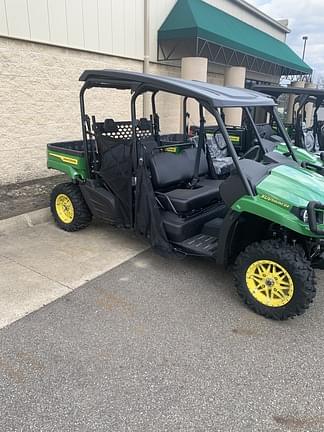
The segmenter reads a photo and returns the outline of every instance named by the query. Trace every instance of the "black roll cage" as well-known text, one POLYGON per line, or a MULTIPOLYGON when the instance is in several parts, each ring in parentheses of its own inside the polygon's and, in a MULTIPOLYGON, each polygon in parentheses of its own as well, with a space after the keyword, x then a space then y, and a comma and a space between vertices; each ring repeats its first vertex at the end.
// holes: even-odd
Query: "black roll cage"
MULTIPOLYGON (((210 112, 215 118, 225 140, 228 149, 246 190, 247 194, 251 196, 255 195, 248 180, 242 170, 239 163, 239 159, 235 150, 235 148, 228 134, 226 127, 220 114, 217 109, 204 101, 193 97, 199 105, 200 121, 201 126, 205 121, 203 117, 203 108, 210 112)), ((143 86, 139 86, 133 94, 131 100, 131 113, 132 117, 133 139, 133 169, 136 170, 139 161, 138 158, 138 140, 136 136, 136 101, 137 97, 147 92, 151 92, 152 90, 144 85, 143 86)), ((152 99, 153 118, 156 113, 156 106, 155 101, 156 95, 160 92, 156 88, 152 93, 152 99)), ((195 167, 197 167, 197 160, 200 161, 201 141, 198 145, 198 151, 197 151, 195 167)), ((184 108, 186 108, 186 103, 189 96, 184 96, 184 108)), ((200 127, 199 135, 204 132, 204 128, 200 127)), ((185 120, 187 116, 186 111, 184 111, 183 120, 185 120)), ((179 96, 183 96, 177 93, 167 92, 170 94, 174 94, 179 96)), ((183 129, 185 129, 185 125, 183 125, 183 129)))
POLYGON ((315 107, 313 115, 313 123, 312 128, 314 137, 318 137, 318 112, 319 108, 324 106, 324 90, 311 88, 285 87, 269 86, 255 85, 251 89, 270 95, 276 102, 282 94, 292 95, 291 94, 296 95, 293 105, 293 113, 292 124, 295 128, 297 140, 300 141, 301 129, 301 124, 305 107, 307 103, 313 103, 315 107), (298 104, 298 110, 295 109, 296 104, 298 104))
MULTIPOLYGON (((187 113, 187 102, 188 98, 195 100, 199 105, 201 129, 199 134, 204 133, 204 126, 203 109, 206 109, 209 113, 215 117, 218 127, 222 134, 237 171, 242 181, 248 195, 254 196, 255 194, 246 176, 242 170, 239 163, 239 159, 224 122, 223 114, 214 106, 206 100, 194 96, 186 95, 169 90, 160 89, 136 82, 132 83, 128 82, 120 85, 106 83, 99 80, 85 81, 80 91, 80 107, 85 159, 89 170, 89 174, 91 178, 96 177, 95 169, 91 166, 89 154, 93 150, 94 140, 90 137, 94 137, 94 133, 90 130, 90 120, 85 109, 85 91, 94 87, 122 89, 128 89, 132 91, 131 104, 132 148, 132 164, 134 177, 139 163, 142 163, 139 159, 139 142, 136 132, 137 123, 136 112, 136 101, 139 96, 145 93, 152 93, 151 100, 152 112, 153 134, 155 139, 159 140, 159 118, 156 109, 156 96, 160 91, 180 96, 183 96, 183 133, 185 138, 189 134, 186 127, 187 113)), ((290 139, 280 119, 275 106, 271 106, 273 115, 278 125, 280 131, 287 145, 290 154, 295 161, 297 160, 292 147, 290 139)), ((266 153, 262 140, 251 114, 249 106, 236 106, 243 109, 247 116, 256 136, 259 145, 264 153, 266 153)), ((200 157, 202 141, 200 139, 196 158, 200 157)))
MULTIPOLYGON (((87 130, 88 123, 87 116, 85 110, 85 102, 84 98, 85 92, 88 88, 92 88, 86 84, 88 83, 86 81, 83 86, 81 88, 79 96, 80 104, 81 124, 82 130, 82 134, 84 149, 84 153, 86 165, 87 167, 90 172, 90 162, 88 152, 89 145, 88 144, 88 136, 91 132, 91 130, 87 130)), ((89 171, 90 176, 91 174, 89 171)))
MULTIPOLYGON (((287 132, 282 123, 276 106, 270 106, 271 114, 275 120, 278 126, 280 132, 287 146, 288 150, 288 154, 292 156, 293 160, 297 162, 297 158, 294 152, 290 138, 287 132)), ((241 108, 246 115, 250 125, 252 128, 257 140, 258 144, 265 155, 267 151, 263 143, 262 138, 258 130, 255 122, 251 113, 251 107, 243 106, 241 108)), ((183 101, 183 129, 185 137, 188 133, 187 118, 188 118, 187 107, 187 101, 188 97, 185 97, 183 101)), ((225 118, 222 108, 220 114, 222 122, 225 123, 225 118)))
POLYGON ((292 124, 294 125, 297 139, 300 143, 301 136, 302 122, 303 120, 305 107, 307 103, 313 103, 315 107, 313 114, 313 124, 312 126, 313 136, 319 139, 318 132, 319 134, 318 127, 318 111, 321 106, 323 106, 324 99, 324 95, 315 97, 307 94, 303 94, 296 97, 294 101, 294 104, 292 124), (295 109, 296 104, 299 104, 297 111, 295 109))

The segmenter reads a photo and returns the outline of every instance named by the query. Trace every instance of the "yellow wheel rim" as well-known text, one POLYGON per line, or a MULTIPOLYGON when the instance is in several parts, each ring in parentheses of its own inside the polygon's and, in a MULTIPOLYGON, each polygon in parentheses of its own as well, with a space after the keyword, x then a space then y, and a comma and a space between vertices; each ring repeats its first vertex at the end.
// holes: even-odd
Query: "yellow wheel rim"
POLYGON ((74 208, 72 202, 68 196, 64 194, 59 194, 56 198, 55 202, 55 206, 56 212, 60 220, 64 223, 69 224, 73 221, 74 217, 74 208))
POLYGON ((268 260, 258 260, 251 264, 247 270, 246 275, 246 283, 250 293, 261 304, 271 307, 280 307, 286 305, 292 299, 294 292, 294 285, 291 277, 288 271, 282 266, 275 262, 268 260))

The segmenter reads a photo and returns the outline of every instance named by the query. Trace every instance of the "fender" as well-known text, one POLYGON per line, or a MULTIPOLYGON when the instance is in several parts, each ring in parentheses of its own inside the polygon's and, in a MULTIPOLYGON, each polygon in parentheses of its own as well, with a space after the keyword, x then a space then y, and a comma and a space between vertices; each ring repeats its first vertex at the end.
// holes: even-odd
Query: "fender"
POLYGON ((236 230, 239 220, 241 216, 241 213, 234 210, 230 209, 224 219, 222 226, 218 243, 218 247, 217 251, 216 262, 220 265, 227 267, 233 239, 235 235, 236 230))

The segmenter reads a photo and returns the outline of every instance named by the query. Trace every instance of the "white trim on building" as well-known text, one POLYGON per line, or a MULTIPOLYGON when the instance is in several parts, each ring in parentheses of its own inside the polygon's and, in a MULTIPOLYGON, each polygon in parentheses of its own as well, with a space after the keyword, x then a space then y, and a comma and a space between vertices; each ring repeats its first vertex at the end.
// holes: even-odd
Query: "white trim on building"
MULTIPOLYGON (((0 0, 0 36, 9 37, 58 46, 136 59, 144 59, 144 0, 0 0)), ((207 2, 280 40, 285 41, 287 28, 243 0, 204 0, 207 2)), ((177 0, 150 0, 150 61, 157 61, 157 33, 159 28, 177 0)))

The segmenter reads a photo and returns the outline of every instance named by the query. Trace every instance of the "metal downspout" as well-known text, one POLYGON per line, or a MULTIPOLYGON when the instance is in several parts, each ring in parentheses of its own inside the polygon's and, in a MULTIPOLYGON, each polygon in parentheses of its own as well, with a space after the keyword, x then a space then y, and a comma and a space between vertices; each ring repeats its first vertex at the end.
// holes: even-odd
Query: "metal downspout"
MULTIPOLYGON (((144 0, 144 56, 143 69, 143 73, 146 74, 150 72, 150 10, 149 8, 150 4, 150 0, 144 0)), ((147 93, 145 93, 143 99, 143 113, 145 118, 149 118, 151 113, 150 102, 150 95, 147 93)))

